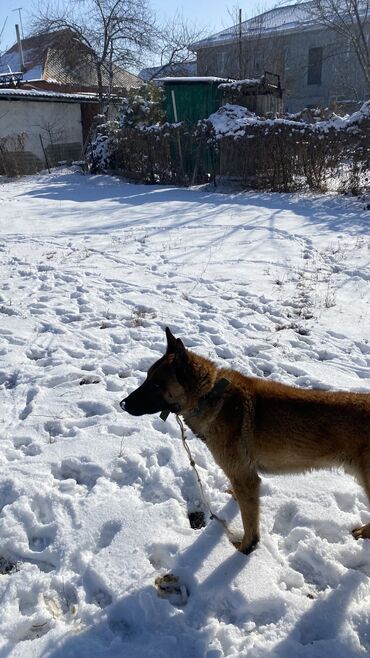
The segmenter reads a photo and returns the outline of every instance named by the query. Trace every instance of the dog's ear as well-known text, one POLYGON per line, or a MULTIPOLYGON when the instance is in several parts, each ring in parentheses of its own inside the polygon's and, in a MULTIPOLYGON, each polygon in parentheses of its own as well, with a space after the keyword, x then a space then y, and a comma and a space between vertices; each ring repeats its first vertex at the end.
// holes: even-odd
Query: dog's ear
POLYGON ((171 355, 171 363, 173 363, 179 383, 183 384, 187 381, 189 368, 188 365, 189 361, 186 349, 181 339, 174 336, 168 327, 166 328, 167 346, 166 356, 171 355))
POLYGON ((166 354, 175 354, 176 359, 179 363, 184 362, 187 358, 186 349, 181 339, 174 336, 171 331, 168 327, 166 327, 167 347, 166 354))
POLYGON ((187 360, 187 356, 186 349, 181 339, 177 337, 175 347, 175 353, 176 361, 179 363, 185 363, 187 360))
POLYGON ((191 380, 191 370, 189 358, 188 354, 184 345, 181 339, 177 338, 176 341, 176 346, 174 358, 174 366, 177 379, 179 383, 183 386, 187 387, 187 386, 191 380))
POLYGON ((167 344, 167 348, 166 353, 169 354, 173 354, 176 352, 177 344, 177 340, 170 330, 167 326, 164 332, 166 332, 167 344))

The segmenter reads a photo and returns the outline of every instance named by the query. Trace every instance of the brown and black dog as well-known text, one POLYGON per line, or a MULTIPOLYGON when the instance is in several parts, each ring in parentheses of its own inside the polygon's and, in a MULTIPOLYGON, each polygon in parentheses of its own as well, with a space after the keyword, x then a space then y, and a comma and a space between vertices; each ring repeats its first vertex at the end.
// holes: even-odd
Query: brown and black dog
MULTIPOLYGON (((181 415, 194 434, 205 441, 215 460, 229 479, 240 508, 245 535, 238 547, 243 553, 249 553, 259 541, 259 472, 273 474, 298 473, 313 469, 342 467, 356 477, 370 499, 370 393, 330 392, 319 390, 301 389, 268 380, 247 377, 234 370, 219 368, 209 360, 193 353, 166 328, 167 350, 164 356, 151 366, 143 384, 120 403, 122 409, 135 416, 160 412, 173 412, 181 415)), ((354 538, 370 538, 370 522, 352 531, 354 538)))

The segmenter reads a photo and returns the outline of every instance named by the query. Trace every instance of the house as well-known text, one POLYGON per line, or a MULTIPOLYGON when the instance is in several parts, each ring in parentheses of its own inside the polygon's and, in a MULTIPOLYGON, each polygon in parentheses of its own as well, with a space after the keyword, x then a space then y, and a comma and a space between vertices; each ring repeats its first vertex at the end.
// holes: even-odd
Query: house
POLYGON ((284 93, 284 109, 289 112, 297 112, 306 107, 330 107, 334 109, 343 104, 348 110, 357 109, 358 105, 368 98, 369 90, 352 47, 349 43, 332 30, 326 28, 313 18, 311 1, 303 3, 275 8, 193 44, 192 49, 197 55, 198 75, 205 75, 227 77, 236 79, 257 78, 266 70, 279 75, 284 93))
MULTIPOLYGON (((64 93, 93 92, 97 92, 97 75, 90 51, 85 44, 79 41, 71 30, 65 29, 55 32, 37 35, 22 40, 24 66, 23 68, 18 43, 16 43, 0 57, 0 80, 8 84, 14 83, 25 88, 52 90, 64 93)), ((113 76, 113 87, 114 93, 119 95, 125 93, 132 87, 138 87, 142 83, 139 78, 120 67, 114 65, 113 76)), ((103 83, 107 89, 109 82, 107 74, 103 79, 103 83)))

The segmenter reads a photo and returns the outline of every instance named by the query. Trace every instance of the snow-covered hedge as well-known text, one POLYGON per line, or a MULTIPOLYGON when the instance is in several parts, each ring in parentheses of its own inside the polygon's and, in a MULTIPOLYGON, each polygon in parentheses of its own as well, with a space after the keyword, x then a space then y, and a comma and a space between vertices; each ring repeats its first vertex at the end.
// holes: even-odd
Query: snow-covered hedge
POLYGON ((298 189, 324 190, 329 179, 341 175, 343 191, 358 193, 362 185, 367 182, 367 173, 370 168, 370 102, 364 104, 358 112, 346 117, 333 115, 325 119, 321 118, 318 112, 312 112, 309 121, 306 113, 274 119, 258 117, 244 107, 226 104, 208 118, 199 122, 197 126, 188 126, 184 123, 170 124, 164 122, 161 100, 141 97, 137 94, 124 103, 119 118, 100 127, 91 151, 94 169, 103 171, 114 170, 135 181, 186 184, 203 182, 220 175, 224 178, 236 178, 243 185, 263 189, 286 191, 298 189))
POLYGON ((310 122, 298 116, 274 119, 257 117, 242 106, 226 104, 204 122, 204 128, 211 132, 214 146, 220 153, 220 171, 224 177, 235 177, 257 188, 288 191, 296 188, 325 189, 328 179, 341 173, 343 189, 357 193, 366 179, 366 175, 370 168, 370 102, 366 102, 360 110, 349 116, 341 117, 334 115, 324 120, 314 115, 310 122))

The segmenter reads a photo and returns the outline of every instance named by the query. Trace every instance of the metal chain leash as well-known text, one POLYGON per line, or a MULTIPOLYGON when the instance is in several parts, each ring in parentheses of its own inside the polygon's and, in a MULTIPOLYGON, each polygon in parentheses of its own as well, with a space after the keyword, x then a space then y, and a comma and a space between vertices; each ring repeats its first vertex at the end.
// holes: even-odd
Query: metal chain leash
POLYGON ((208 511, 211 519, 214 519, 219 522, 222 526, 230 541, 233 543, 235 542, 225 520, 220 518, 212 509, 205 495, 203 485, 199 473, 197 469, 196 464, 192 456, 189 446, 187 442, 186 430, 183 422, 180 416, 176 414, 176 420, 179 426, 181 434, 182 442, 188 457, 191 466, 195 473, 196 477, 199 487, 201 495, 202 501, 204 505, 208 511))

